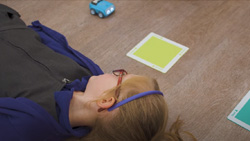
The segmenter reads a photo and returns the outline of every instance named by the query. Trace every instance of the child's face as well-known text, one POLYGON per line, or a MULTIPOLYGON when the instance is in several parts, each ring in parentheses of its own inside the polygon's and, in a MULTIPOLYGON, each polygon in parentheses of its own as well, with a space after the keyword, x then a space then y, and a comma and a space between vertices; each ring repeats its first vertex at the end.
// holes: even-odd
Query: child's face
MULTIPOLYGON (((86 94, 91 94, 89 96, 95 99, 102 95, 105 91, 110 89, 116 86, 118 81, 118 77, 112 74, 102 74, 104 75, 94 76, 93 76, 90 78, 85 91, 86 94)), ((123 82, 130 78, 131 78, 136 75, 130 74, 128 74, 123 76, 122 81, 123 82)))

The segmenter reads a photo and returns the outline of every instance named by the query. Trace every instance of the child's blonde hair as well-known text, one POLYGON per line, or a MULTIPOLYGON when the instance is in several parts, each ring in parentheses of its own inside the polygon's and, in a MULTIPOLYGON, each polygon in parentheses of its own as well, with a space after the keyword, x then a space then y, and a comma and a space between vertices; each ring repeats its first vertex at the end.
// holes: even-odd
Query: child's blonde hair
MULTIPOLYGON (((150 141, 148 140, 156 141, 165 140, 178 141, 182 140, 179 134, 179 130, 182 122, 178 119, 172 126, 169 132, 165 132, 168 116, 168 111, 166 102, 163 96, 158 94, 154 94, 145 96, 127 103, 112 112, 109 116, 97 119, 96 123, 90 134, 82 140, 101 141, 150 141)), ((120 92, 120 96, 117 98, 118 102, 139 93, 152 90, 159 90, 158 84, 156 80, 148 77, 140 76, 134 76, 121 84, 121 85, 106 92, 101 99, 108 97, 115 96, 115 92, 119 86, 120 92)))

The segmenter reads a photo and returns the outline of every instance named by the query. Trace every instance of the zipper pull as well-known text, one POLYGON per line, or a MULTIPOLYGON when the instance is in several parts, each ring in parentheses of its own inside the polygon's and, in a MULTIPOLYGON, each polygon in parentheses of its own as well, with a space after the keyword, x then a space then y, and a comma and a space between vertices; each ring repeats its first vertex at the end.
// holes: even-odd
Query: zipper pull
POLYGON ((65 78, 63 78, 62 81, 63 83, 67 84, 71 82, 69 79, 65 78))

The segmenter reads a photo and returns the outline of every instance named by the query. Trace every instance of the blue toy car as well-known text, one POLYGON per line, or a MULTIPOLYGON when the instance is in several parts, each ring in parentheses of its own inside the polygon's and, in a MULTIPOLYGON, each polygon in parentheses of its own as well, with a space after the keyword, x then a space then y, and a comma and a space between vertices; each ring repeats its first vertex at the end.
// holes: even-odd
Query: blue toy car
POLYGON ((114 4, 111 3, 105 0, 94 0, 89 4, 90 12, 93 15, 97 14, 100 18, 103 18, 108 16, 114 12, 115 11, 115 7, 114 4))

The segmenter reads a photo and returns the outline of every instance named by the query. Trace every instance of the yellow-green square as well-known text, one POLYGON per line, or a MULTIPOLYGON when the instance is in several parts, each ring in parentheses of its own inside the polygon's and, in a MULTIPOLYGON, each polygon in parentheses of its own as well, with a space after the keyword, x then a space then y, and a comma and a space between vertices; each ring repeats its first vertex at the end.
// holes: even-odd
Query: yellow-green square
POLYGON ((167 42, 158 38, 152 36, 149 40, 144 43, 144 44, 133 54, 145 60, 162 68, 163 68, 172 61, 175 56, 183 49, 173 44, 167 42))

